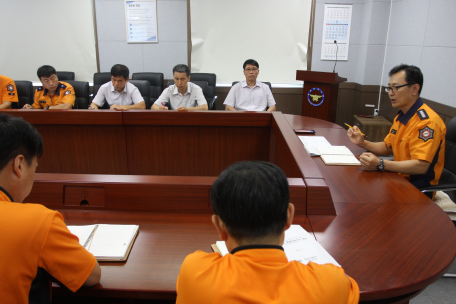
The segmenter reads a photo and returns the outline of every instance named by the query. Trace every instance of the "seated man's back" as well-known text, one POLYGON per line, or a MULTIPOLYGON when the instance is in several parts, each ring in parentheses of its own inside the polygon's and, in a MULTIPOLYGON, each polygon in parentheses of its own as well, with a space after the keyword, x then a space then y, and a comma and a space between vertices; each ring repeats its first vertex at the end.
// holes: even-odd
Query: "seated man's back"
POLYGON ((92 286, 99 283, 101 271, 95 257, 79 244, 78 238, 71 233, 66 226, 60 213, 37 204, 21 204, 32 189, 39 158, 43 151, 43 141, 38 132, 28 123, 21 118, 0 113, 0 242, 1 246, 0 255, 0 303, 13 303, 17 304, 36 303, 44 304, 51 303, 51 281, 58 283, 64 290, 75 292, 82 286, 92 286))
POLYGON ((257 248, 242 250, 222 257, 217 253, 196 252, 188 256, 181 267, 178 285, 178 291, 179 295, 177 303, 307 303, 359 303, 359 290, 357 284, 350 278, 346 276, 343 269, 332 264, 320 265, 312 263, 305 265, 297 261, 289 262, 282 249, 266 249, 257 248))
POLYGON ((355 281, 346 275, 343 269, 332 264, 320 265, 311 262, 305 265, 297 261, 289 262, 282 246, 285 232, 291 225, 294 214, 294 205, 289 202, 289 187, 287 179, 282 170, 273 164, 262 162, 239 162, 227 168, 214 183, 211 190, 211 201, 214 212, 212 221, 221 239, 225 242, 230 254, 221 257, 219 253, 206 253, 201 250, 187 256, 181 267, 176 287, 178 304, 231 303, 328 303, 334 304, 359 303, 359 288, 355 281))

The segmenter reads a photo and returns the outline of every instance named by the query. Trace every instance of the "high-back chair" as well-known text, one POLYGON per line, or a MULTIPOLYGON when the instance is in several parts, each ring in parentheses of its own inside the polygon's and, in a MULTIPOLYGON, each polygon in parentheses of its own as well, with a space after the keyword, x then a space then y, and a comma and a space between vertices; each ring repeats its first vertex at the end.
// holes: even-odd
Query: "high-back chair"
POLYGON ((89 84, 88 82, 67 80, 66 82, 72 86, 74 90, 76 99, 75 100, 75 104, 73 108, 74 109, 88 109, 89 105, 89 84))
POLYGON ((146 104, 146 109, 150 109, 152 105, 158 98, 161 94, 163 90, 163 84, 164 74, 162 73, 146 72, 142 72, 140 73, 133 73, 132 78, 132 80, 145 80, 149 81, 150 85, 150 98, 149 100, 145 100, 146 104))
POLYGON ((15 79, 15 81, 18 97, 19 102, 17 103, 13 102, 12 104, 12 108, 15 109, 19 108, 20 110, 25 104, 29 104, 32 105, 34 101, 34 96, 33 83, 30 81, 21 81, 23 80, 16 81, 15 79))
POLYGON ((215 102, 217 98, 216 93, 216 74, 210 73, 190 73, 190 82, 196 83, 194 82, 197 81, 205 81, 209 84, 208 85, 207 93, 204 95, 207 101, 209 110, 215 110, 216 108, 215 102))

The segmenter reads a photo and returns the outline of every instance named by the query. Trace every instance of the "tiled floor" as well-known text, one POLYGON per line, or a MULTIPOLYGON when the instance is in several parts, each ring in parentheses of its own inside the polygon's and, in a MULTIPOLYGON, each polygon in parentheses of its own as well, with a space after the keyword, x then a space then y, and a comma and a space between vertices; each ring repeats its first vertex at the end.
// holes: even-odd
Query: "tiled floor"
MULTIPOLYGON (((430 285, 420 294, 416 297, 410 301, 410 304, 456 304, 456 278, 442 278, 430 285)), ((455 260, 449 270, 448 273, 456 274, 456 260, 455 260)))

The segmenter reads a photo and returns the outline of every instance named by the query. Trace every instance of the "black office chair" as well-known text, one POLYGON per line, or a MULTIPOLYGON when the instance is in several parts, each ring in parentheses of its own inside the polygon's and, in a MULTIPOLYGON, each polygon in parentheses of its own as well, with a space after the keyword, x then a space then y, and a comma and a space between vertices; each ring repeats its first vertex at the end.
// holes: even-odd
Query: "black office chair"
POLYGON ((137 87, 141 94, 146 104, 146 109, 151 109, 147 107, 147 101, 150 101, 150 89, 151 87, 149 81, 145 80, 129 80, 130 83, 137 87))
POLYGON ((75 104, 73 108, 74 109, 88 109, 89 105, 89 82, 75 81, 68 80, 64 82, 66 82, 72 86, 74 90, 76 99, 75 100, 75 104))
POLYGON ((450 121, 447 126, 447 130, 445 138, 445 161, 443 171, 439 181, 438 185, 426 187, 419 189, 423 192, 444 191, 456 204, 456 117, 453 117, 450 121))
POLYGON ((14 102, 12 104, 12 108, 15 109, 22 109, 22 108, 25 104, 29 104, 32 105, 34 101, 34 92, 33 85, 31 81, 24 81, 18 80, 20 81, 15 81, 18 97, 19 102, 18 103, 14 102))
POLYGON ((66 81, 69 80, 74 81, 75 79, 75 74, 74 72, 64 71, 57 71, 57 76, 60 81, 68 82, 66 81))
MULTIPOLYGON (((208 85, 207 81, 195 81, 191 80, 190 82, 191 82, 197 85, 202 89, 204 97, 205 97, 206 101, 208 101, 208 98, 206 98, 208 89, 208 85)), ((169 85, 174 85, 174 81, 168 81, 167 83, 167 87, 171 86, 169 85)), ((171 110, 173 110, 170 103, 169 102, 168 107, 171 110)), ((209 108, 209 103, 208 106, 209 108)))
MULTIPOLYGON (((103 72, 101 73, 94 73, 93 92, 92 97, 95 97, 97 94, 100 87, 104 84, 111 81, 111 73, 109 72, 103 72)), ((109 106, 106 100, 102 107, 99 108, 101 109, 109 109, 109 106)))
MULTIPOLYGON (((269 86, 269 87, 271 91, 271 95, 272 93, 272 87, 270 82, 266 82, 260 81, 263 83, 269 86)), ((238 81, 236 81, 232 83, 232 87, 233 86, 238 83, 240 82, 238 81)), ((265 107, 264 111, 267 111, 269 107, 267 105, 266 108, 265 107)))
POLYGON ((191 82, 198 81, 206 81, 208 84, 207 94, 205 94, 205 97, 207 101, 209 110, 216 110, 216 106, 215 102, 217 98, 216 93, 216 74, 210 73, 190 73, 190 80, 191 82))
POLYGON ((132 80, 145 80, 149 81, 150 85, 150 98, 149 100, 145 100, 146 104, 146 109, 150 109, 153 104, 158 98, 161 94, 163 90, 163 81, 164 77, 163 73, 141 72, 143 73, 133 73, 132 78, 132 80))

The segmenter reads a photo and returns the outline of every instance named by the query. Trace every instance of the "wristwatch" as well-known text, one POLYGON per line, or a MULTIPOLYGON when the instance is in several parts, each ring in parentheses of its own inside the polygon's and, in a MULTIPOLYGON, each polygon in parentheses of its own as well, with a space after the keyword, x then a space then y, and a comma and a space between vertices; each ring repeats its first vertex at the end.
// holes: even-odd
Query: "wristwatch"
POLYGON ((49 105, 44 108, 47 110, 48 110, 50 106, 49 105))
POLYGON ((383 159, 380 158, 380 161, 378 165, 377 166, 377 170, 380 171, 384 171, 384 164, 383 159))

